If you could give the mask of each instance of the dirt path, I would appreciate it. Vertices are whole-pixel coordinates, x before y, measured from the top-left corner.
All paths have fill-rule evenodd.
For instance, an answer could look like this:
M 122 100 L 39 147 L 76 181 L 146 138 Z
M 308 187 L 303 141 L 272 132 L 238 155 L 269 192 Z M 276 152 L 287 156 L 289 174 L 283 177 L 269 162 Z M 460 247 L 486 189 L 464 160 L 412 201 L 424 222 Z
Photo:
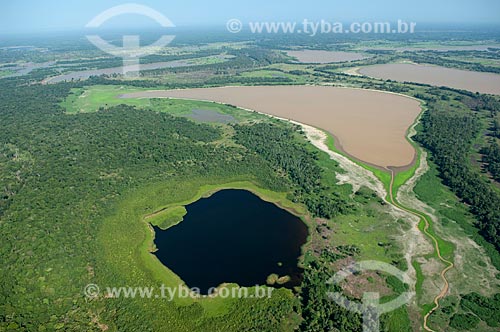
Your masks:
M 446 273 L 454 267 L 454 264 L 443 257 L 442 257 L 438 241 L 429 231 L 430 223 L 427 216 L 418 212 L 415 212 L 411 210 L 406 208 L 398 203 L 393 196 L 393 187 L 395 176 L 394 171 L 390 169 L 391 175 L 391 181 L 390 185 L 389 194 L 390 200 L 393 205 L 403 210 L 420 218 L 424 221 L 425 225 L 423 231 L 429 238 L 433 241 L 435 250 L 438 257 L 446 266 L 441 272 L 440 275 L 444 283 L 444 286 L 440 293 L 435 297 L 434 302 L 434 307 L 424 316 L 424 320 L 423 325 L 425 330 L 431 332 L 435 332 L 428 325 L 428 319 L 432 313 L 440 307 L 439 302 L 441 299 L 445 297 L 448 292 L 449 288 L 449 283 L 446 277 Z
M 309 141 L 315 146 L 321 150 L 329 154 L 330 157 L 338 162 L 340 167 L 346 171 L 346 174 L 337 174 L 338 183 L 350 183 L 355 191 L 361 186 L 365 186 L 373 190 L 385 201 L 396 209 L 416 217 L 426 223 L 422 233 L 428 237 L 432 241 L 434 249 L 440 261 L 444 263 L 446 267 L 440 272 L 440 276 L 444 283 L 444 285 L 440 292 L 434 299 L 434 307 L 424 317 L 423 326 L 426 331 L 431 332 L 435 331 L 428 326 L 428 320 L 431 314 L 440 307 L 439 303 L 441 299 L 445 297 L 449 290 L 449 283 L 446 277 L 446 273 L 454 267 L 454 263 L 449 261 L 442 256 L 440 247 L 436 237 L 429 232 L 430 224 L 429 217 L 422 213 L 413 211 L 400 204 L 394 197 L 393 190 L 395 176 L 394 171 L 389 169 L 391 176 L 390 191 L 388 196 L 381 182 L 369 171 L 357 165 L 347 158 L 339 154 L 332 152 L 325 143 L 326 135 L 322 130 L 296 122 L 294 122 L 302 127 Z M 418 229 L 418 222 L 416 224 Z
M 350 183 L 353 187 L 354 191 L 358 190 L 361 186 L 365 186 L 376 192 L 378 196 L 396 209 L 413 216 L 425 222 L 423 233 L 432 240 L 434 249 L 440 261 L 444 263 L 446 267 L 441 271 L 440 276 L 444 283 L 444 286 L 441 291 L 434 299 L 434 306 L 424 317 L 423 326 L 426 331 L 431 332 L 436 332 L 428 326 L 428 320 L 431 314 L 440 307 L 439 303 L 441 299 L 445 297 L 449 290 L 449 283 L 446 277 L 446 273 L 454 267 L 454 263 L 449 261 L 442 256 L 438 241 L 429 231 L 430 225 L 429 219 L 425 214 L 413 211 L 398 203 L 393 194 L 393 190 L 395 175 L 393 169 L 388 169 L 391 174 L 391 180 L 388 197 L 381 181 L 377 179 L 373 173 L 359 166 L 344 156 L 334 152 L 326 145 L 326 135 L 322 130 L 294 121 L 289 121 L 301 126 L 309 141 L 317 148 L 327 153 L 331 158 L 339 163 L 339 166 L 347 172 L 346 174 L 337 174 L 338 183 Z

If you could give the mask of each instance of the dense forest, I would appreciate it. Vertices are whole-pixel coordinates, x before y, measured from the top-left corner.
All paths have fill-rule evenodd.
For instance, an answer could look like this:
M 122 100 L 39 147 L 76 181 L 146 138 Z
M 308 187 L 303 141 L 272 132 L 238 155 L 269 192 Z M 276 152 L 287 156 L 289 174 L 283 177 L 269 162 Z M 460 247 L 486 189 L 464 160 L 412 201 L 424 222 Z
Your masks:
M 302 316 L 304 320 L 301 325 L 301 331 L 307 332 L 328 331 L 341 331 L 358 332 L 362 331 L 361 315 L 350 312 L 336 304 L 324 295 L 330 292 L 340 292 L 340 287 L 336 285 L 331 285 L 327 283 L 332 274 L 329 265 L 333 260 L 326 254 L 311 262 L 305 272 L 303 284 L 303 290 L 301 294 L 302 302 Z
M 222 132 L 212 126 L 197 124 L 183 118 L 176 118 L 164 113 L 147 112 L 126 106 L 103 109 L 97 113 L 74 116 L 66 115 L 58 104 L 69 92 L 72 84 L 48 86 L 10 86 L 5 83 L 0 91 L 0 143 L 0 169 L 5 176 L 1 177 L 1 205 L 0 234 L 3 244 L 0 249 L 2 268 L 0 272 L 0 327 L 18 331 L 32 331 L 39 328 L 75 330 L 86 326 L 90 330 L 96 329 L 95 316 L 104 309 L 106 322 L 115 322 L 117 330 L 139 328 L 143 331 L 155 330 L 149 317 L 137 304 L 124 304 L 117 301 L 87 303 L 82 294 L 83 286 L 89 282 L 94 273 L 110 283 L 118 284 L 123 277 L 111 271 L 96 259 L 98 248 L 95 235 L 103 217 L 119 198 L 135 188 L 159 181 L 188 178 L 229 178 L 241 176 L 260 182 L 265 187 L 276 190 L 287 190 L 288 182 L 278 177 L 263 159 L 257 158 L 240 148 L 215 145 L 210 143 L 220 138 Z M 278 294 L 269 302 L 280 302 L 275 306 L 254 300 L 254 305 L 236 305 L 233 312 L 216 324 L 242 324 L 249 329 L 269 324 L 269 316 L 284 317 L 294 310 L 294 298 Z M 167 303 L 159 307 L 165 320 L 173 320 L 171 327 L 178 330 L 193 330 L 200 321 L 193 321 L 190 326 L 182 317 L 182 309 Z M 266 307 L 266 314 L 250 313 Z M 248 320 L 241 315 L 250 315 L 261 319 Z M 278 329 L 271 324 L 268 329 Z M 279 325 L 284 318 L 275 321 Z M 204 324 L 215 324 L 206 320 Z
M 493 136 L 497 138 L 500 138 L 500 123 L 498 119 L 496 119 L 493 121 L 492 132 Z
M 351 204 L 342 198 L 330 188 L 324 187 L 321 183 L 321 169 L 315 164 L 316 155 L 294 139 L 294 132 L 269 123 L 261 123 L 250 126 L 234 126 L 237 133 L 235 137 L 236 141 L 265 159 L 272 165 L 279 174 L 286 174 L 296 186 L 291 199 L 296 202 L 304 203 L 310 212 L 315 216 L 323 218 L 330 219 L 340 214 L 344 214 L 348 212 Z
M 500 198 L 497 192 L 490 185 L 469 166 L 469 158 L 474 139 L 478 136 L 481 126 L 473 114 L 460 115 L 432 109 L 422 117 L 423 131 L 416 137 L 424 146 L 432 152 L 432 158 L 440 168 L 440 172 L 445 184 L 451 188 L 454 192 L 470 206 L 471 212 L 478 217 L 478 226 L 485 238 L 500 250 Z
M 495 181 L 500 182 L 500 145 L 496 142 L 492 142 L 489 146 L 485 147 L 482 151 L 483 155 L 483 160 L 486 169 L 491 175 Z
M 426 51 L 417 53 L 411 52 L 405 52 L 404 56 L 414 62 L 424 64 L 434 64 L 434 65 L 480 72 L 500 73 L 500 67 L 486 65 L 479 63 L 473 63 L 465 61 L 462 61 L 450 58 L 450 56 L 469 55 L 470 57 L 472 52 L 459 52 L 455 51 L 455 52 Z M 492 57 L 498 57 L 499 50 L 490 53 Z M 481 54 L 485 54 L 482 51 Z
M 226 73 L 233 70 L 252 68 L 263 66 L 275 63 L 278 63 L 285 58 L 278 52 L 269 50 L 261 49 L 254 47 L 247 47 L 240 49 L 220 49 L 219 52 L 225 50 L 231 58 L 227 61 L 219 63 L 183 67 L 149 70 L 142 72 L 143 75 L 148 76 L 156 76 L 168 73 L 193 72 L 208 70 L 220 73 Z
M 233 126 L 235 144 L 219 144 L 223 132 L 216 126 L 198 124 L 187 119 L 123 105 L 101 109 L 95 113 L 67 115 L 59 104 L 78 83 L 48 85 L 19 85 L 23 80 L 5 80 L 0 91 L 0 170 L 4 175 L 0 181 L 0 235 L 4 241 L 0 251 L 2 261 L 0 293 L 0 328 L 21 331 L 65 329 L 76 330 L 83 326 L 90 330 L 99 329 L 99 319 L 119 330 L 153 331 L 166 322 L 176 331 L 229 329 L 233 325 L 245 330 L 275 331 L 284 329 L 284 324 L 297 324 L 301 309 L 300 301 L 288 291 L 277 291 L 270 300 L 242 299 L 234 303 L 228 313 L 216 319 L 203 314 L 204 309 L 197 303 L 187 307 L 166 303 L 107 301 L 87 301 L 82 294 L 83 287 L 97 278 L 102 283 L 125 283 L 127 278 L 100 259 L 100 245 L 95 236 L 106 216 L 127 193 L 158 182 L 172 182 L 176 188 L 185 181 L 196 188 L 196 181 L 235 179 L 249 179 L 270 190 L 289 192 L 290 198 L 307 206 L 314 215 L 330 218 L 350 211 L 349 203 L 331 188 L 321 186 L 322 170 L 316 165 L 317 155 L 307 147 L 300 131 L 295 125 L 263 122 Z M 306 267 L 306 277 L 302 289 L 308 293 L 308 302 L 303 304 L 306 314 L 324 308 L 312 302 L 312 296 L 319 297 L 327 274 L 316 275 L 315 266 Z M 345 331 L 360 331 L 359 320 L 351 322 L 350 315 L 327 300 L 322 299 L 334 316 L 325 318 L 342 317 L 342 326 L 351 326 Z M 139 279 L 133 282 L 143 283 L 148 281 Z M 303 330 L 312 331 L 304 325 Z

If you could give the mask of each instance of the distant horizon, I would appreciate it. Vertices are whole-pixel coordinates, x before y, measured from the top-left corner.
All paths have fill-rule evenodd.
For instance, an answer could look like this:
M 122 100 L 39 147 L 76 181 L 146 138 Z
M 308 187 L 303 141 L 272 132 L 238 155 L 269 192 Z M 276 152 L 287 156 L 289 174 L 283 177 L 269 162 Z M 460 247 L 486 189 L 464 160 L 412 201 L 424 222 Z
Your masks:
M 335 0 L 312 1 L 307 3 L 291 0 L 285 5 L 262 0 L 237 3 L 227 0 L 200 1 L 196 0 L 187 0 L 180 3 L 168 3 L 158 0 L 132 1 L 133 2 L 153 8 L 167 17 L 177 26 L 182 28 L 197 27 L 223 27 L 228 19 L 238 19 L 244 22 L 255 21 L 300 21 L 304 19 L 317 20 L 323 19 L 338 22 L 380 22 L 402 20 L 416 22 L 419 26 L 432 25 L 489 25 L 500 26 L 500 1 L 492 0 L 444 0 L 440 1 L 422 0 L 418 3 L 399 0 L 360 0 L 348 2 Z M 0 21 L 0 35 L 71 31 L 81 31 L 90 20 L 105 10 L 115 6 L 128 3 L 128 1 L 106 0 L 91 0 L 66 3 L 53 0 L 38 1 L 32 0 L 19 0 L 19 1 L 1 4 Z M 141 27 L 154 27 L 153 20 L 135 15 L 124 15 L 111 20 L 103 26 L 116 28 Z
M 227 32 L 225 22 L 221 23 L 180 24 L 172 28 L 163 28 L 156 26 L 116 26 L 99 28 L 97 31 L 110 34 L 117 33 L 135 32 L 157 33 L 170 29 L 172 31 L 184 32 L 202 30 L 206 32 Z M 482 22 L 472 23 L 474 22 L 458 23 L 427 22 L 425 23 L 417 23 L 416 33 L 437 32 L 476 32 L 485 28 L 496 30 L 500 33 L 500 23 L 486 23 Z M 36 31 L 0 31 L 0 36 L 9 37 L 49 36 L 54 35 L 86 35 L 91 31 L 87 28 L 68 27 L 69 28 L 40 29 Z M 350 21 L 341 21 L 345 24 L 350 24 Z M 479 31 L 487 33 L 492 31 Z

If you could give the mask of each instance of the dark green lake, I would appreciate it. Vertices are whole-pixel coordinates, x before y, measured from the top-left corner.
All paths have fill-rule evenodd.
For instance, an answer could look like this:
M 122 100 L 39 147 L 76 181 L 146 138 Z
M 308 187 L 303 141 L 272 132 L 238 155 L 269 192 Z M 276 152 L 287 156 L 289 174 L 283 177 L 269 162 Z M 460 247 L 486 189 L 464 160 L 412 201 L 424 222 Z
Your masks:
M 308 234 L 307 226 L 297 217 L 271 203 L 266 202 L 250 192 L 243 190 L 222 190 L 207 198 L 203 198 L 185 207 L 188 212 L 181 223 L 164 231 L 155 227 L 156 236 L 155 243 L 158 249 L 155 254 L 161 262 L 179 276 L 190 288 L 197 287 L 205 295 L 211 287 L 216 287 L 223 283 L 235 283 L 246 287 L 266 284 L 267 277 L 273 273 L 283 276 L 287 275 L 291 277 L 290 281 L 280 286 L 290 288 L 300 284 L 303 271 L 298 265 L 302 245 L 306 242 Z

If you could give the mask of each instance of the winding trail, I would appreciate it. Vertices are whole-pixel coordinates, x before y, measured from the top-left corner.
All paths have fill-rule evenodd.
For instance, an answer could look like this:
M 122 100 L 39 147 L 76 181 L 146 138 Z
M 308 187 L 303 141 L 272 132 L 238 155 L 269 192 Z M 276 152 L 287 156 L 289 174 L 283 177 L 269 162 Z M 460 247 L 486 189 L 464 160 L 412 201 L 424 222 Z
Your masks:
M 440 306 L 439 301 L 445 297 L 449 290 L 450 286 L 445 274 L 455 266 L 454 263 L 448 260 L 442 256 L 438 240 L 433 234 L 429 232 L 431 225 L 429 217 L 423 213 L 417 212 L 400 204 L 394 197 L 394 184 L 396 175 L 394 170 L 389 168 L 385 168 L 391 175 L 391 179 L 389 187 L 389 195 L 387 195 L 387 191 L 384 187 L 383 182 L 374 175 L 374 173 L 361 167 L 356 163 L 344 156 L 331 150 L 325 143 L 327 135 L 324 131 L 318 129 L 292 120 L 291 122 L 301 126 L 310 142 L 316 147 L 322 151 L 326 152 L 330 157 L 339 163 L 340 167 L 347 171 L 349 179 L 348 182 L 355 187 L 365 186 L 375 191 L 379 197 L 397 209 L 417 217 L 425 223 L 424 228 L 421 232 L 432 240 L 434 249 L 439 260 L 447 266 L 441 271 L 440 276 L 443 281 L 444 285 L 440 292 L 434 299 L 434 307 L 423 317 L 423 328 L 429 332 L 436 332 L 428 326 L 428 320 L 431 314 L 435 312 Z
M 423 327 L 427 331 L 432 332 L 436 332 L 428 326 L 428 320 L 431 314 L 435 311 L 440 307 L 439 302 L 441 299 L 445 297 L 449 289 L 449 283 L 446 277 L 446 273 L 454 267 L 454 263 L 442 257 L 440 248 L 439 243 L 434 235 L 429 232 L 430 224 L 428 217 L 425 214 L 413 211 L 403 206 L 397 202 L 394 198 L 393 193 L 393 189 L 395 177 L 395 172 L 391 169 L 387 168 L 391 174 L 391 180 L 389 189 L 389 193 L 390 203 L 400 209 L 418 217 L 425 222 L 425 225 L 423 231 L 425 235 L 426 235 L 433 241 L 435 250 L 438 257 L 446 266 L 441 272 L 440 275 L 444 283 L 444 286 L 440 293 L 434 298 L 434 306 L 424 317 Z

